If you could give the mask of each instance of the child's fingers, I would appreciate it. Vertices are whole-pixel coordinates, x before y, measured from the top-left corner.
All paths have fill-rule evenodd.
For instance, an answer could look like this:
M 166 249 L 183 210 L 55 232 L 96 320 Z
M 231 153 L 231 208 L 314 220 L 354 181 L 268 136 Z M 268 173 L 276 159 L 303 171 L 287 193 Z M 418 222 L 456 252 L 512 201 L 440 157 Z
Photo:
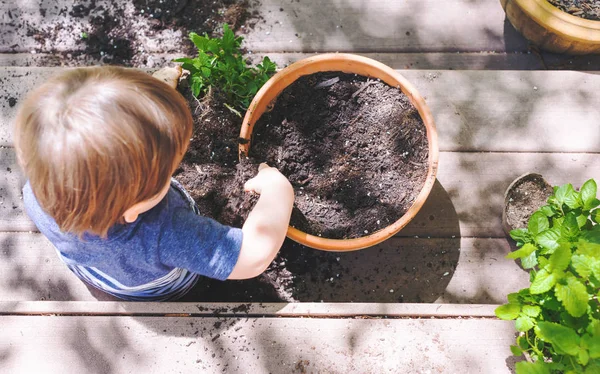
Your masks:
M 245 182 L 244 187 L 244 191 L 247 192 L 257 192 L 256 190 L 256 186 L 255 179 L 253 178 Z

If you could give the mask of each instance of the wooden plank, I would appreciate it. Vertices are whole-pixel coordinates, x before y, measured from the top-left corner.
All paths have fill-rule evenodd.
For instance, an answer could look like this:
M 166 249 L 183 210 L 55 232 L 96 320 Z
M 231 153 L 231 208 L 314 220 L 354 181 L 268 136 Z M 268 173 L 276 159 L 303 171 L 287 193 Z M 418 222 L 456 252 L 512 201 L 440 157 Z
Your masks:
M 552 185 L 571 183 L 578 189 L 589 177 L 600 181 L 600 154 L 524 153 L 473 153 L 443 152 L 440 156 L 438 179 L 452 201 L 460 224 L 460 232 L 461 236 L 490 237 L 504 237 L 501 221 L 505 190 L 515 178 L 528 172 L 540 173 Z M 436 219 L 437 224 L 441 224 L 448 212 L 439 212 Z M 434 235 L 435 229 L 430 226 L 428 235 Z
M 597 130 L 600 125 L 600 92 L 596 89 L 600 84 L 600 75 L 573 71 L 448 71 L 402 70 L 401 74 L 414 84 L 427 101 L 433 113 L 439 136 L 439 146 L 442 151 L 529 152 L 597 152 L 600 144 L 600 134 Z M 0 68 L 0 146 L 12 146 L 11 124 L 14 120 L 18 105 L 24 98 L 25 94 L 62 68 Z
M 0 315 L 54 315 L 67 316 L 78 315 L 101 316 L 179 316 L 197 317 L 201 316 L 234 317 L 285 317 L 289 318 L 308 317 L 348 318 L 369 317 L 404 318 L 410 317 L 417 318 L 429 317 L 436 318 L 461 317 L 478 318 L 495 318 L 494 310 L 499 305 L 487 304 L 438 304 L 424 303 L 420 304 L 410 303 L 254 303 L 203 303 L 181 302 L 148 302 L 144 303 L 128 302 L 100 302 L 58 301 L 24 301 L 12 302 L 0 301 Z
M 393 238 L 375 247 L 352 253 L 337 253 L 315 252 L 317 262 L 328 266 L 319 266 L 320 270 L 314 278 L 292 267 L 293 285 L 299 292 L 291 297 L 303 302 L 412 303 L 500 304 L 506 302 L 506 295 L 526 286 L 528 282 L 527 274 L 520 269 L 514 261 L 503 259 L 510 249 L 505 239 L 458 238 L 452 239 L 433 239 Z M 0 233 L 0 293 L 2 301 L 13 302 L 42 300 L 53 301 L 91 301 L 95 300 L 81 281 L 73 275 L 59 259 L 50 243 L 40 234 L 18 233 Z M 248 281 L 211 282 L 212 302 L 264 302 L 269 300 L 248 297 L 231 300 L 225 292 L 219 293 L 219 283 L 223 288 L 244 289 L 255 283 Z M 200 284 L 185 300 L 190 301 L 206 301 L 205 284 Z M 20 304 L 5 304 L 0 311 L 11 311 Z M 385 314 L 401 313 L 386 309 Z
M 14 148 L 6 148 L 0 147 L 0 231 L 31 231 L 37 229 L 29 219 L 26 214 L 24 209 L 21 190 L 25 182 L 25 178 L 17 162 Z
M 324 51 L 365 52 L 432 52 L 527 51 L 528 43 L 505 20 L 505 14 L 496 0 L 480 0 L 475 3 L 468 0 L 449 0 L 445 1 L 429 0 L 390 1 L 380 0 L 367 1 L 363 0 L 332 1 L 306 0 L 298 3 L 284 0 L 266 0 L 253 5 L 265 20 L 246 33 L 246 47 L 255 52 L 320 52 Z
M 402 373 L 509 373 L 515 363 L 508 347 L 514 343 L 515 330 L 511 321 L 480 319 L 340 319 L 236 318 L 70 317 L 23 317 L 5 316 L 0 318 L 2 329 L 0 371 L 10 373 L 55 372 L 65 373 L 106 373 L 113 372 L 174 373 L 222 372 L 231 373 Z
M 58 257 L 53 247 L 41 234 L 17 233 L 0 233 L 0 297 L 3 301 L 44 300 L 57 300 L 61 301 L 76 300 L 95 300 L 90 294 L 85 285 L 75 276 L 71 273 Z
M 600 154 L 562 153 L 501 153 L 441 152 L 437 182 L 429 198 L 417 215 L 398 235 L 400 236 L 441 237 L 448 238 L 464 236 L 473 237 L 503 237 L 501 218 L 505 190 L 514 179 L 527 172 L 536 172 L 541 174 L 553 185 L 571 183 L 578 188 L 589 178 L 600 179 Z M 21 198 L 21 190 L 24 180 L 16 165 L 14 149 L 0 149 L 0 231 L 38 231 L 26 215 Z
M 528 43 L 505 20 L 504 12 L 497 0 L 481 0 L 476 3 L 466 0 L 408 0 L 404 1 L 366 0 L 331 1 L 307 0 L 300 2 L 292 2 L 285 0 L 265 0 L 253 3 L 250 12 L 258 12 L 259 21 L 254 27 L 243 30 L 246 40 L 245 47 L 254 51 L 281 52 L 343 51 L 430 52 L 451 51 L 527 51 Z M 83 51 L 86 45 L 81 39 L 81 33 L 89 30 L 90 19 L 99 12 L 79 18 L 68 16 L 73 2 L 65 0 L 44 0 L 40 2 L 28 1 L 10 1 L 0 3 L 0 13 L 5 24 L 4 31 L 0 36 L 0 52 L 16 52 Z M 146 16 L 138 13 L 134 6 L 121 6 L 123 16 L 141 32 L 136 41 L 144 51 L 165 52 L 181 39 L 181 31 L 167 29 L 160 31 L 153 30 Z M 57 40 L 36 39 L 32 28 L 41 31 L 57 28 Z M 109 0 L 96 0 L 95 6 L 114 9 Z M 31 27 L 18 27 L 23 22 Z M 40 12 L 40 8 L 45 9 L 43 17 Z M 14 19 L 9 18 L 9 10 Z

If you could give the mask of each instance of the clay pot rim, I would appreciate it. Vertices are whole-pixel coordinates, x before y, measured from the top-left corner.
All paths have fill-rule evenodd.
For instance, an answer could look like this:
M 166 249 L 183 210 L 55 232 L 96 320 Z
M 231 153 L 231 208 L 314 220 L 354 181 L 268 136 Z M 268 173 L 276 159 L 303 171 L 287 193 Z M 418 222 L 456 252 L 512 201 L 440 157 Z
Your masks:
M 259 91 L 254 98 L 244 118 L 240 133 L 240 138 L 248 140 L 244 144 L 240 143 L 239 148 L 240 158 L 247 154 L 250 146 L 251 136 L 254 125 L 267 108 L 285 88 L 302 76 L 325 71 L 341 71 L 347 73 L 353 73 L 380 79 L 391 86 L 399 87 L 417 109 L 425 125 L 427 132 L 429 153 L 428 164 L 428 172 L 424 185 L 409 210 L 395 222 L 382 229 L 362 237 L 350 239 L 329 239 L 309 234 L 290 226 L 287 232 L 289 238 L 306 246 L 327 251 L 351 251 L 366 248 L 379 243 L 391 237 L 410 222 L 423 205 L 435 183 L 438 165 L 439 154 L 436 128 L 430 111 L 424 100 L 408 80 L 391 68 L 377 61 L 359 55 L 338 53 L 331 53 L 312 56 L 294 63 L 275 74 Z
M 556 34 L 583 42 L 594 43 L 600 43 L 600 21 L 590 20 L 575 16 L 563 11 L 551 4 L 546 0 L 514 0 L 529 17 L 539 24 L 542 25 Z M 507 0 L 502 0 L 503 9 L 505 7 Z

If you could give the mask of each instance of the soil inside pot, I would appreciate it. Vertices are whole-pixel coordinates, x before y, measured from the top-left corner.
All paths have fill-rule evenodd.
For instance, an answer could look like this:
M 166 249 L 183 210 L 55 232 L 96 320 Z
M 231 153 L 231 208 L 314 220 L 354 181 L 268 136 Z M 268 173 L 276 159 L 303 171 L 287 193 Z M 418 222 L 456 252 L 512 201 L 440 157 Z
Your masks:
M 249 156 L 253 159 L 266 162 L 276 167 L 290 180 L 296 191 L 295 208 L 291 225 L 310 234 L 336 239 L 356 238 L 375 232 L 396 221 L 409 209 L 424 185 L 428 169 L 428 143 L 426 129 L 417 110 L 401 91 L 377 80 L 340 72 L 326 72 L 302 77 L 288 87 L 280 94 L 272 111 L 263 115 L 255 125 Z
M 383 248 L 347 253 L 324 252 L 305 247 L 290 240 L 286 240 L 280 252 L 269 268 L 260 276 L 251 280 L 222 282 L 204 278 L 182 301 L 222 301 L 241 302 L 250 301 L 273 302 L 313 301 L 416 302 L 432 302 L 435 298 L 421 289 L 413 292 L 410 284 L 416 278 L 427 278 L 427 274 L 435 275 L 435 279 L 447 279 L 441 275 L 452 271 L 457 259 L 450 257 L 456 252 L 447 249 L 435 254 L 435 258 L 448 257 L 438 264 L 423 267 L 425 273 L 419 275 L 417 266 L 406 267 L 406 258 L 382 254 Z M 217 92 L 206 100 L 200 101 L 194 99 L 189 91 L 183 88 L 184 95 L 188 99 L 195 121 L 195 129 L 189 149 L 175 176 L 185 187 L 196 201 L 202 214 L 213 218 L 224 224 L 241 227 L 247 215 L 255 202 L 256 197 L 243 192 L 243 183 L 257 173 L 257 164 L 263 159 L 251 159 L 238 162 L 237 149 L 241 119 L 224 107 Z M 370 149 L 374 151 L 381 141 L 373 138 L 376 134 L 371 132 L 377 128 L 397 144 L 405 145 L 397 150 L 400 155 L 382 149 L 381 154 L 387 155 L 391 163 L 407 163 L 402 154 L 408 150 L 414 150 L 411 160 L 421 165 L 423 176 L 427 171 L 427 142 L 422 124 L 415 120 L 416 112 L 404 99 L 397 98 L 397 91 L 377 82 L 370 82 L 353 100 L 355 106 L 362 104 L 375 106 L 376 102 L 386 102 L 393 107 L 397 117 L 410 119 L 414 124 L 413 132 L 419 134 L 415 139 L 402 137 L 402 132 L 393 129 L 389 121 L 371 124 L 374 128 L 367 128 L 362 134 L 366 143 L 363 148 L 357 147 L 358 152 Z M 350 97 L 368 82 L 365 78 L 352 76 L 340 77 Z M 377 111 L 365 113 L 356 120 L 355 126 L 365 118 L 376 118 Z M 296 182 L 296 193 L 304 192 L 309 182 L 299 187 Z M 373 156 L 374 167 L 379 167 L 381 160 Z M 300 156 L 304 155 L 305 148 L 295 147 L 300 152 Z M 389 289 L 405 289 L 395 294 Z M 324 92 L 339 89 L 328 86 Z M 378 258 L 386 259 L 383 263 L 377 262 Z M 341 137 L 334 134 L 332 141 Z M 424 178 L 417 187 L 421 188 Z M 377 92 L 384 92 L 378 98 Z M 394 139 L 390 134 L 398 134 Z M 414 142 L 413 149 L 408 145 Z M 392 215 L 397 218 L 399 212 Z
M 545 205 L 548 198 L 552 193 L 553 189 L 551 185 L 539 174 L 528 174 L 515 181 L 506 194 L 505 203 L 505 209 L 506 229 L 509 230 L 520 228 L 526 228 L 531 215 L 541 207 Z
M 548 0 L 548 2 L 563 11 L 570 14 L 584 19 L 600 21 L 600 1 L 596 0 Z

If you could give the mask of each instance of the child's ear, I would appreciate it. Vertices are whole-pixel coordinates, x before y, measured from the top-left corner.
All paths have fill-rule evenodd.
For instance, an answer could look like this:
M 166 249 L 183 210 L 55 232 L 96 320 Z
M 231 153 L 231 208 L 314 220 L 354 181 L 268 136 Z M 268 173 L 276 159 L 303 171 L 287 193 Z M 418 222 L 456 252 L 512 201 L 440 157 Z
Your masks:
M 134 206 L 128 209 L 127 209 L 123 215 L 124 220 L 128 223 L 132 223 L 136 221 L 138 217 L 139 213 L 137 207 L 138 206 Z

